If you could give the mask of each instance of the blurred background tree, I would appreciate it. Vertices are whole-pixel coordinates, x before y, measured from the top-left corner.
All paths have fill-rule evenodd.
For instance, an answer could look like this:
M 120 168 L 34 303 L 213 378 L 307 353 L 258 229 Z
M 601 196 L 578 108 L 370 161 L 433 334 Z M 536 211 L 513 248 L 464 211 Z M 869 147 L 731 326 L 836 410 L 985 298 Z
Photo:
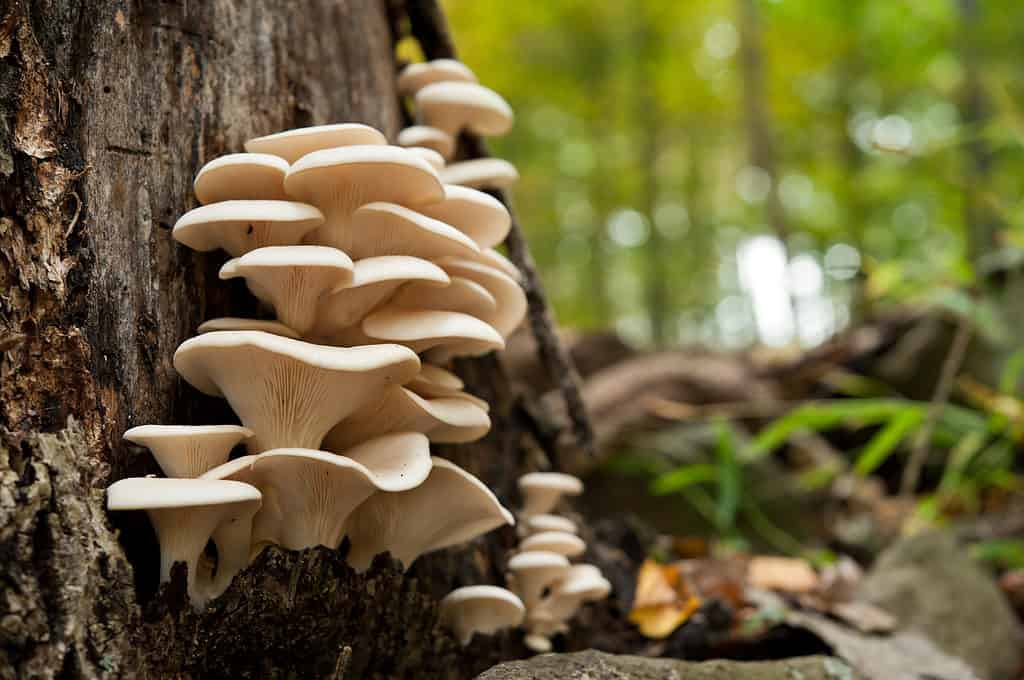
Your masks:
M 495 0 L 445 0 L 462 57 L 513 104 L 519 118 L 513 134 L 495 142 L 495 153 L 516 163 L 522 176 L 516 202 L 562 324 L 581 329 L 611 327 L 640 344 L 697 343 L 720 347 L 817 345 L 867 311 L 895 303 L 950 303 L 955 289 L 983 285 L 993 272 L 1015 271 L 1024 239 L 1020 99 L 1024 89 L 1018 51 L 1024 40 L 1024 6 L 1013 0 L 715 0 L 705 2 L 556 0 L 508 3 Z

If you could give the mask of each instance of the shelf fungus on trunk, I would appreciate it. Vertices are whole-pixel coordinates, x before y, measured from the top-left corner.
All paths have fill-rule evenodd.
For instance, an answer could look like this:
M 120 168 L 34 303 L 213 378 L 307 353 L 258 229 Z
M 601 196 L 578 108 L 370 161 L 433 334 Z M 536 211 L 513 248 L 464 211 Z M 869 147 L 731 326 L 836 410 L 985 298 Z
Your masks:
M 200 203 L 209 204 L 231 200 L 257 199 L 274 200 L 285 200 L 284 181 L 288 168 L 288 163 L 272 155 L 256 153 L 235 153 L 217 158 L 203 166 L 197 174 L 193 184 L 195 194 Z
M 246 151 L 276 156 L 289 164 L 294 163 L 302 157 L 315 151 L 340 147 L 386 145 L 386 138 L 382 133 L 374 128 L 361 123 L 341 123 L 297 128 L 248 140 L 245 144 Z
M 300 202 L 272 200 L 229 200 L 202 206 L 185 213 L 174 226 L 172 233 L 174 239 L 194 250 L 201 251 L 223 250 L 233 257 L 238 257 L 258 248 L 299 244 L 306 235 L 324 223 L 324 216 L 316 207 Z
M 193 604 L 199 608 L 214 594 L 215 586 L 210 573 L 199 574 L 199 560 L 208 542 L 213 539 L 218 552 L 217 584 L 231 578 L 240 566 L 248 563 L 250 539 L 249 532 L 253 517 L 261 505 L 261 492 L 255 487 L 243 482 L 199 479 L 143 478 L 126 478 L 116 482 L 107 489 L 107 506 L 109 510 L 146 510 L 160 543 L 160 582 L 169 582 L 172 564 L 183 561 L 187 568 L 187 589 Z
M 521 600 L 512 592 L 500 587 L 485 585 L 478 585 L 459 588 L 451 592 L 440 601 L 440 623 L 452 629 L 461 645 L 467 645 L 475 633 L 490 634 L 520 625 L 524 620 L 525 608 Z
M 317 449 L 328 431 L 390 385 L 404 384 L 418 373 L 420 362 L 415 353 L 400 345 L 384 344 L 346 348 L 326 347 L 258 331 L 220 331 L 199 335 L 184 342 L 174 354 L 174 366 L 184 379 L 205 394 L 224 397 L 246 427 L 255 433 L 246 443 L 251 453 L 286 447 Z
M 347 532 L 352 545 L 347 560 L 358 571 L 365 571 L 378 553 L 389 552 L 408 569 L 420 555 L 465 542 L 505 524 L 514 525 L 514 517 L 480 480 L 444 458 L 434 457 L 430 474 L 421 485 L 404 492 L 373 495 L 349 517 Z

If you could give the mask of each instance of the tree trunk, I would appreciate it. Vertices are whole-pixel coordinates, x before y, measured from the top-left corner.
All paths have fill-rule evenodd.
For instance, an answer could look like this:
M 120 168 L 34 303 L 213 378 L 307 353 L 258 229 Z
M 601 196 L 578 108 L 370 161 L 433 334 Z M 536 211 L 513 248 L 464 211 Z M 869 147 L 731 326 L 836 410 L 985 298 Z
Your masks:
M 394 21 L 401 7 L 378 0 L 162 3 L 109 0 L 10 0 L 0 12 L 0 433 L 0 677 L 277 677 L 292 674 L 297 677 L 461 677 L 525 652 L 510 635 L 480 639 L 464 650 L 436 622 L 436 599 L 456 585 L 502 582 L 500 567 L 514 536 L 497 531 L 472 546 L 422 558 L 407 577 L 384 558 L 363 576 L 354 575 L 336 550 L 266 551 L 207 611 L 197 614 L 184 604 L 182 573 L 158 591 L 155 538 L 144 517 L 118 518 L 115 533 L 103 507 L 103 488 L 118 478 L 158 471 L 148 455 L 127 450 L 120 437 L 125 428 L 146 423 L 235 422 L 223 401 L 206 398 L 177 380 L 171 355 L 204 318 L 246 314 L 252 304 L 244 289 L 217 280 L 220 254 L 196 254 L 172 241 L 169 228 L 195 203 L 190 182 L 203 162 L 240 149 L 248 137 L 297 126 L 343 121 L 365 121 L 394 138 L 404 118 L 395 88 Z M 524 466 L 547 465 L 558 433 L 532 420 L 531 399 L 512 394 L 496 357 L 491 356 L 459 363 L 469 388 L 492 403 L 493 432 L 479 443 L 440 452 L 482 478 L 512 508 L 515 479 Z

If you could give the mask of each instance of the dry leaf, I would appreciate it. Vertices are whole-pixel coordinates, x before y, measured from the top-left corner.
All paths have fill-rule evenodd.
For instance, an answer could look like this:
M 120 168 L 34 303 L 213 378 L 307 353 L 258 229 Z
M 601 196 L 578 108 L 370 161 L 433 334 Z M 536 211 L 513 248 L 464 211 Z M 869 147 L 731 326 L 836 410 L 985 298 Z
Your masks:
M 750 559 L 747 569 L 747 583 L 761 589 L 778 591 L 790 593 L 809 593 L 818 589 L 819 579 L 811 564 L 804 559 L 772 556 L 757 556 Z
M 647 637 L 657 639 L 666 637 L 688 619 L 700 606 L 700 599 L 692 595 L 681 578 L 679 568 L 673 565 L 661 565 L 647 559 L 641 567 L 638 575 L 636 593 L 632 610 L 628 619 L 638 626 L 641 633 Z

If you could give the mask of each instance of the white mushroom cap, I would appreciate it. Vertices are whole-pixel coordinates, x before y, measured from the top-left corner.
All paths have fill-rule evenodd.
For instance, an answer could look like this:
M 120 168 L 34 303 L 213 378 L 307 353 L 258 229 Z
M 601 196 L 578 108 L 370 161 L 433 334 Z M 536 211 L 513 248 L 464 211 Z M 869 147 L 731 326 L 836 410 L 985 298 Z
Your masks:
M 349 348 L 325 347 L 257 331 L 222 331 L 203 334 L 185 341 L 174 354 L 174 367 L 184 379 L 206 394 L 225 397 L 244 425 L 255 433 L 246 446 L 254 453 L 291 444 L 302 444 L 307 448 L 318 447 L 329 430 L 389 386 L 406 382 L 419 373 L 419 358 L 407 348 L 386 344 Z
M 376 554 L 388 551 L 408 568 L 420 555 L 465 542 L 505 524 L 514 525 L 514 517 L 500 503 L 488 487 L 472 475 L 445 459 L 434 457 L 430 474 L 420 486 L 398 493 L 374 494 L 350 516 L 347 531 L 352 546 L 347 561 L 358 571 L 366 570 Z
M 496 300 L 494 311 L 478 316 L 497 329 L 504 338 L 508 338 L 524 319 L 528 308 L 525 293 L 517 281 L 498 269 L 466 259 L 458 258 L 446 258 L 438 263 L 451 276 L 471 280 L 486 288 Z
M 400 73 L 397 79 L 398 92 L 403 95 L 413 95 L 426 85 L 437 82 L 453 81 L 466 82 L 477 82 L 477 77 L 465 64 L 453 59 L 437 59 L 425 62 L 408 64 Z
M 333 236 L 344 250 L 357 260 L 370 257 L 389 255 L 413 256 L 428 259 L 461 255 L 465 257 L 478 256 L 480 249 L 473 240 L 452 226 L 400 205 L 384 202 L 373 202 L 359 207 L 352 215 L 347 227 L 339 228 L 333 232 Z
M 601 600 L 607 597 L 611 591 L 611 583 L 604 578 L 596 567 L 585 565 L 572 565 L 566 574 L 552 589 L 551 594 L 540 603 L 530 614 L 531 632 L 550 634 L 565 628 L 563 624 L 575 614 L 583 603 Z
M 281 448 L 234 460 L 207 473 L 206 478 L 226 478 L 243 480 L 262 490 L 269 502 L 254 518 L 252 539 L 257 549 L 269 543 L 279 544 L 288 549 L 299 550 L 318 545 L 337 548 L 344 537 L 346 520 L 355 507 L 379 491 L 398 491 L 408 489 L 422 483 L 430 468 L 429 452 L 425 441 L 397 443 L 394 437 L 384 442 L 367 442 L 352 454 L 357 457 L 369 458 L 381 465 L 374 469 L 354 458 L 311 449 Z
M 504 204 L 489 194 L 469 187 L 452 184 L 445 184 L 445 198 L 440 202 L 417 207 L 419 212 L 453 226 L 471 238 L 482 248 L 490 248 L 501 243 L 508 234 L 511 224 L 511 216 Z
M 459 390 L 465 386 L 463 381 L 455 374 L 441 367 L 432 364 L 424 363 L 421 366 L 421 370 L 417 378 L 434 384 L 443 387 Z
M 440 178 L 446 184 L 460 185 L 475 188 L 501 189 L 509 187 L 519 179 L 519 173 L 511 163 L 502 159 L 492 158 L 480 158 L 450 164 L 440 171 Z
M 573 533 L 577 533 L 577 527 L 575 523 L 568 519 L 557 515 L 547 514 L 541 514 L 525 517 L 523 521 L 528 534 L 543 532 L 554 531 Z
M 550 512 L 556 506 L 563 495 L 577 496 L 583 492 L 583 484 L 579 478 L 562 473 L 552 472 L 535 472 L 522 475 L 518 481 L 518 486 L 523 496 L 524 504 L 522 511 L 523 516 L 543 514 Z
M 572 533 L 556 531 L 545 531 L 532 534 L 521 541 L 518 548 L 522 551 L 541 551 L 552 552 L 569 557 L 575 557 L 585 553 L 586 545 L 579 537 Z
M 522 281 L 522 274 L 515 264 L 499 252 L 492 248 L 482 250 L 478 260 L 482 264 L 498 269 L 518 282 Z
M 423 159 L 436 170 L 440 170 L 445 167 L 446 162 L 443 156 L 436 151 L 428 147 L 412 146 L 407 146 L 407 151 L 416 155 Z
M 244 330 L 261 331 L 285 337 L 296 339 L 300 338 L 299 334 L 293 329 L 277 321 L 253 319 L 237 317 L 221 317 L 208 320 L 200 324 L 197 330 L 199 334 L 220 331 L 240 331 Z
M 356 123 L 342 123 L 298 128 L 252 139 L 244 143 L 247 151 L 268 154 L 281 158 L 290 164 L 309 153 L 325 149 L 357 145 L 386 145 L 386 138 L 381 132 L 369 126 Z
M 261 494 L 257 488 L 240 482 L 198 479 L 128 478 L 114 483 L 107 490 L 107 506 L 109 510 L 146 510 L 156 532 L 161 552 L 161 582 L 169 581 L 174 562 L 184 562 L 187 567 L 188 592 L 194 603 L 201 604 L 209 596 L 203 591 L 210 585 L 197 579 L 198 563 L 207 543 L 221 526 L 234 525 L 230 532 L 222 534 L 217 544 L 220 564 L 244 565 L 248 558 L 248 527 L 261 502 Z
M 543 551 L 519 552 L 508 561 L 508 568 L 512 575 L 514 583 L 513 589 L 529 610 L 539 603 L 546 590 L 565 576 L 569 569 L 570 564 L 565 556 L 555 553 Z
M 234 425 L 189 426 L 172 425 L 144 425 L 129 429 L 123 434 L 126 440 L 148 448 L 167 477 L 196 478 L 208 470 L 227 461 L 232 449 L 239 443 L 253 434 L 249 429 Z
M 319 207 L 326 217 L 326 223 L 306 238 L 310 242 L 338 247 L 358 259 L 365 256 L 350 250 L 353 233 L 349 228 L 353 213 L 360 207 L 373 202 L 388 202 L 403 205 L 415 205 L 440 201 L 444 195 L 437 171 L 421 158 L 405 149 L 395 146 L 371 146 L 361 145 L 320 150 L 305 155 L 292 165 L 285 179 L 287 193 Z
M 469 400 L 451 397 L 426 399 L 403 387 L 395 386 L 384 391 L 381 397 L 370 402 L 333 428 L 325 438 L 323 446 L 330 451 L 341 451 L 360 442 L 394 432 L 418 432 L 426 434 L 431 441 L 439 443 L 461 443 L 478 440 L 490 430 L 490 419 L 486 411 Z
M 236 257 L 261 247 L 300 244 L 306 235 L 324 223 L 324 215 L 313 206 L 298 202 L 274 200 L 229 200 L 199 207 L 188 212 L 177 221 L 172 232 L 173 238 L 191 249 L 199 251 L 211 251 L 219 248 Z
M 463 313 L 438 310 L 415 310 L 386 306 L 375 311 L 362 320 L 361 329 L 366 337 L 381 342 L 393 342 L 407 346 L 418 353 L 440 346 L 457 347 L 460 355 L 473 356 L 504 348 L 504 341 L 496 329 L 477 318 Z
M 494 316 L 498 305 L 497 301 L 488 289 L 471 279 L 460 277 L 451 277 L 450 285 L 442 288 L 435 285 L 414 282 L 402 287 L 390 301 L 390 305 L 412 309 L 433 309 L 460 312 L 482 319 Z
M 289 165 L 278 157 L 256 153 L 236 153 L 219 157 L 209 162 L 201 168 L 194 181 L 194 192 L 198 200 L 204 204 L 238 199 L 249 200 L 287 200 L 283 184 Z
M 490 412 L 490 406 L 488 402 L 476 396 L 458 389 L 454 389 L 435 384 L 425 380 L 418 376 L 404 386 L 407 389 L 421 397 L 430 399 L 437 398 L 449 398 L 466 400 L 475 405 L 485 412 Z
M 397 140 L 398 145 L 408 148 L 413 147 L 422 147 L 432 149 L 438 153 L 446 160 L 450 158 L 455 148 L 455 140 L 442 130 L 428 126 L 414 125 L 403 129 L 399 134 Z
M 304 336 L 313 328 L 318 305 L 328 294 L 353 281 L 354 265 L 346 254 L 336 249 L 322 246 L 275 246 L 256 249 L 225 263 L 218 273 L 221 279 L 244 277 L 250 290 L 263 301 L 273 307 L 280 322 Z
M 329 342 L 333 335 L 362 321 L 364 317 L 391 297 L 400 286 L 412 282 L 446 287 L 451 280 L 440 267 L 424 259 L 408 256 L 380 256 L 358 260 L 354 264 L 353 279 L 348 285 L 336 291 L 320 302 L 312 336 Z
M 438 128 L 455 138 L 463 129 L 482 136 L 497 136 L 506 134 L 512 127 L 514 115 L 510 106 L 498 93 L 477 83 L 447 81 L 433 83 L 423 87 L 416 92 L 415 103 L 418 119 L 429 126 Z
M 552 652 L 552 645 L 549 639 L 543 635 L 535 634 L 527 634 L 524 638 L 524 643 L 527 648 L 534 652 L 542 654 Z
M 485 585 L 479 585 L 459 588 L 451 592 L 440 601 L 440 622 L 451 628 L 462 645 L 468 644 L 475 633 L 492 634 L 500 630 L 517 626 L 524 620 L 525 608 L 521 600 L 512 592 L 500 587 Z

